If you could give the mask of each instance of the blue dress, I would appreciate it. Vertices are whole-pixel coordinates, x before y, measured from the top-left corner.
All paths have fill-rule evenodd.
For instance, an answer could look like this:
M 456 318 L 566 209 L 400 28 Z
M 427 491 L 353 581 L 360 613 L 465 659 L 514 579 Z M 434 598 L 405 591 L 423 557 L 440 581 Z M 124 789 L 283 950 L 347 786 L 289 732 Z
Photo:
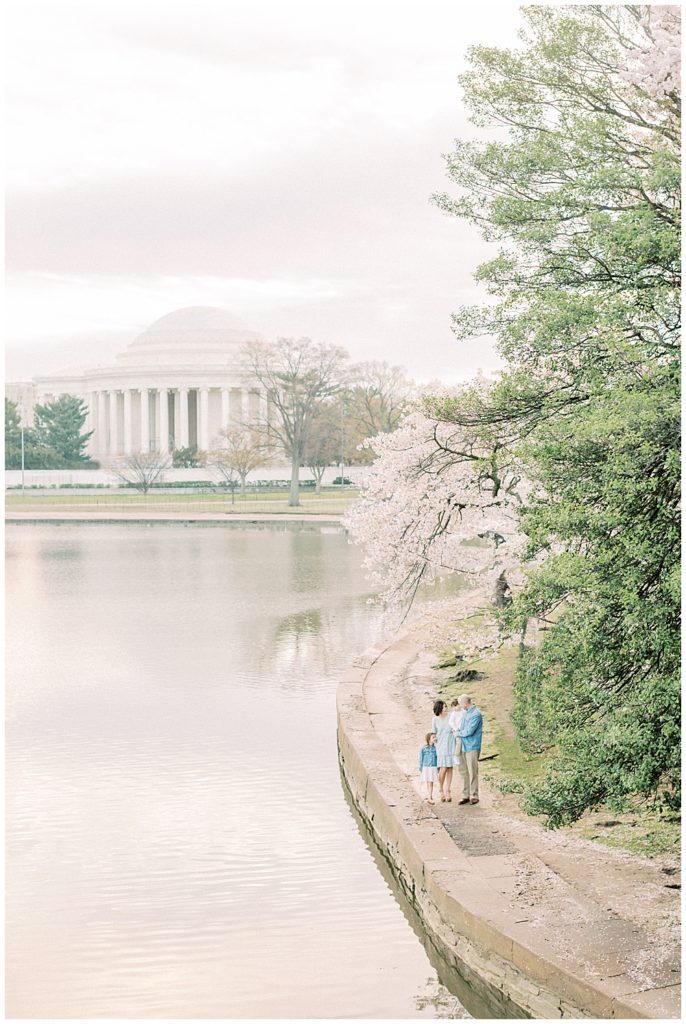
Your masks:
M 452 728 L 449 723 L 449 715 L 442 717 L 434 716 L 432 724 L 432 731 L 436 733 L 436 746 L 438 767 L 452 768 L 454 765 L 454 757 L 456 749 L 456 743 Z

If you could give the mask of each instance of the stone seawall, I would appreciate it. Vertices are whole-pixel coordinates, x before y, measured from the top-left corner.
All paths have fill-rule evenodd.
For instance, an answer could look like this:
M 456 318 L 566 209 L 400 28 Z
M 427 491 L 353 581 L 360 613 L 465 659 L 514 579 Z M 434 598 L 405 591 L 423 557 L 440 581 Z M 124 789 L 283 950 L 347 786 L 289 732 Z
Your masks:
M 468 856 L 459 846 L 438 813 L 421 798 L 411 778 L 416 777 L 417 722 L 403 699 L 403 681 L 418 656 L 415 626 L 370 650 L 343 678 L 337 692 L 339 758 L 342 772 L 355 804 L 390 864 L 398 881 L 443 957 L 502 1017 L 569 1018 L 678 1018 L 678 986 L 642 988 L 618 970 L 614 978 L 586 958 L 586 969 L 557 954 L 549 919 L 523 915 L 509 900 L 522 852 L 497 832 L 503 843 Z M 393 746 L 391 736 L 401 741 Z

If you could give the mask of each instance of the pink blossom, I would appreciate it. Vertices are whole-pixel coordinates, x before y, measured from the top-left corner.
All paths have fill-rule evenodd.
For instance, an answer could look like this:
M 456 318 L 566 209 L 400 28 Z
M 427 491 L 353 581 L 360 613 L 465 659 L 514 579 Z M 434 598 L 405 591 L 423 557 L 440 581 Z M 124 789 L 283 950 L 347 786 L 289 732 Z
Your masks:
M 640 38 L 628 52 L 627 68 L 620 73 L 623 80 L 639 89 L 653 105 L 664 105 L 678 100 L 680 93 L 681 41 L 681 17 L 680 8 L 674 5 L 647 5 L 639 23 Z
M 393 433 L 379 435 L 364 442 L 377 456 L 360 499 L 346 515 L 346 524 L 354 541 L 365 548 L 365 568 L 389 602 L 404 602 L 413 597 L 418 586 L 447 571 L 460 573 L 491 586 L 502 572 L 517 572 L 525 541 L 519 532 L 517 511 L 530 487 L 517 460 L 503 448 L 496 456 L 486 441 L 479 439 L 478 432 L 433 419 L 418 405 Z M 444 392 L 460 399 L 492 385 L 483 380 Z

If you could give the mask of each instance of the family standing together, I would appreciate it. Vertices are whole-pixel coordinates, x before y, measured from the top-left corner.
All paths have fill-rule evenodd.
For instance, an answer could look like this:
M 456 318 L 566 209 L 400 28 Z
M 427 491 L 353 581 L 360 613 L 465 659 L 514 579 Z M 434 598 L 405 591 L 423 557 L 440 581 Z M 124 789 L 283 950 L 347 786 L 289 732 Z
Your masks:
M 427 803 L 434 804 L 433 794 L 434 784 L 438 783 L 440 802 L 452 802 L 451 788 L 454 766 L 458 767 L 462 783 L 462 797 L 458 804 L 475 804 L 479 803 L 478 780 L 478 763 L 481 744 L 483 719 L 480 710 L 467 694 L 463 694 L 452 702 L 451 710 L 440 698 L 434 703 L 432 729 L 426 736 L 426 744 L 420 749 L 419 764 L 421 778 L 427 789 Z

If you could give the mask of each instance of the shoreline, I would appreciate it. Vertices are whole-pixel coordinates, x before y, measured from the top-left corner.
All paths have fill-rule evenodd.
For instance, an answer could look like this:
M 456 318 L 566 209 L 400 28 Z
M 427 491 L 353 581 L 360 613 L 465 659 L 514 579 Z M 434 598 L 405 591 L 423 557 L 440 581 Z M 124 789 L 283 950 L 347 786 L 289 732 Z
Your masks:
M 495 809 L 493 795 L 482 781 L 479 808 L 425 804 L 420 793 L 415 757 L 427 713 L 438 683 L 434 654 L 426 651 L 428 616 L 368 651 L 343 677 L 337 691 L 339 761 L 357 810 L 378 841 L 397 879 L 445 959 L 460 973 L 477 977 L 495 1003 L 510 1002 L 525 1016 L 540 1018 L 582 1017 L 671 1019 L 679 1017 L 680 964 L 673 926 L 679 896 L 670 889 L 658 863 L 543 830 L 535 821 L 514 819 Z
M 266 522 L 316 522 L 342 525 L 343 516 L 339 514 L 324 513 L 270 512 L 265 513 L 253 512 L 194 513 L 190 512 L 152 512 L 145 514 L 136 511 L 94 512 L 9 512 L 5 514 L 5 524 L 29 523 L 33 524 L 48 523 L 156 523 L 171 523 L 223 525 L 235 522 L 251 523 Z

